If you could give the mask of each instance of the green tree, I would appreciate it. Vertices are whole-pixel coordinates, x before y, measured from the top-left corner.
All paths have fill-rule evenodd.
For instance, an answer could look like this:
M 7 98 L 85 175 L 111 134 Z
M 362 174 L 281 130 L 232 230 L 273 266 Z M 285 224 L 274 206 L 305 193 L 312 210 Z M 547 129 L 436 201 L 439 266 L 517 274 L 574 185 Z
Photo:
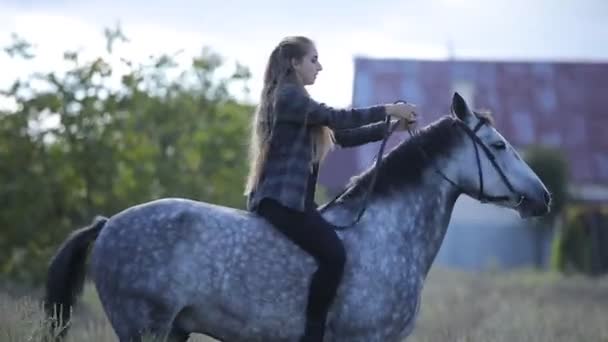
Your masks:
M 552 266 L 558 270 L 567 273 L 583 273 L 588 275 L 597 276 L 608 273 L 608 251 L 605 246 L 608 246 L 608 230 L 606 230 L 608 222 L 608 209 L 600 206 L 588 206 L 582 205 L 577 207 L 569 208 L 568 211 L 565 224 L 554 241 L 553 247 Z
M 528 164 L 546 186 L 552 197 L 549 214 L 535 221 L 532 225 L 535 230 L 536 242 L 536 264 L 539 269 L 542 265 L 543 253 L 543 242 L 548 235 L 553 233 L 553 229 L 558 219 L 560 219 L 565 206 L 568 200 L 568 189 L 569 169 L 567 161 L 560 150 L 555 149 L 548 147 L 537 145 L 528 148 L 525 153 L 525 159 Z
M 0 111 L 0 233 L 0 275 L 24 281 L 36 281 L 42 279 L 49 258 L 69 231 L 89 223 L 95 214 L 111 215 L 129 206 L 163 197 L 185 197 L 240 208 L 244 206 L 242 191 L 245 178 L 248 128 L 252 106 L 238 101 L 226 90 L 234 83 L 246 84 L 250 77 L 248 69 L 237 63 L 231 76 L 221 78 L 216 71 L 224 65 L 222 57 L 205 47 L 187 68 L 180 68 L 170 53 L 152 57 L 143 64 L 122 58 L 126 72 L 119 74 L 113 60 L 116 43 L 125 44 L 128 40 L 119 28 L 105 30 L 107 55 L 83 61 L 79 52 L 66 51 L 63 57 L 70 67 L 66 72 L 49 71 L 45 73 L 36 73 L 15 81 L 11 87 L 0 94 L 16 102 L 16 109 Z M 36 59 L 32 44 L 13 34 L 13 44 L 3 50 L 13 58 Z

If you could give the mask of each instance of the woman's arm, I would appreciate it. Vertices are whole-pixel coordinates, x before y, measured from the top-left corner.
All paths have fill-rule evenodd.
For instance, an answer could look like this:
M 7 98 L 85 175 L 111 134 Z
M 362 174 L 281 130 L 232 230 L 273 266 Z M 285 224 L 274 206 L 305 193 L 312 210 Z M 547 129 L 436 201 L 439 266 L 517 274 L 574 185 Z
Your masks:
M 333 132 L 336 144 L 343 148 L 363 145 L 368 143 L 382 140 L 384 138 L 386 130 L 386 122 L 381 122 L 350 129 L 333 130 Z M 395 120 L 391 122 L 391 130 L 393 130 L 400 122 Z
M 385 106 L 381 105 L 363 108 L 343 109 L 335 109 L 324 104 L 318 103 L 312 99 L 301 89 L 297 86 L 293 85 L 287 85 L 280 88 L 276 101 L 276 113 L 275 117 L 277 122 L 296 123 L 310 125 L 324 125 L 334 130 L 355 128 L 379 121 L 383 121 L 387 115 Z

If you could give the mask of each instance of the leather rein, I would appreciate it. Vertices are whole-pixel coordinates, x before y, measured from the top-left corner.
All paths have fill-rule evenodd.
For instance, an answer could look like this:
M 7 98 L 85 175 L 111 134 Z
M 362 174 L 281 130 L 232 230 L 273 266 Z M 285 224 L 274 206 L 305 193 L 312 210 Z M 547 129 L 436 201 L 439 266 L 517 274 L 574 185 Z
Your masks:
M 509 196 L 489 196 L 484 193 L 484 181 L 479 150 L 480 147 L 494 168 L 498 173 L 506 186 L 511 192 L 517 194 L 512 184 L 504 172 L 497 163 L 495 156 L 492 152 L 476 134 L 486 122 L 484 120 L 480 120 L 472 131 L 462 120 L 455 120 L 454 123 L 463 130 L 472 139 L 475 150 L 475 155 L 477 164 L 479 184 L 479 190 L 476 196 L 471 195 L 459 185 L 448 177 L 439 169 L 432 164 L 436 172 L 449 183 L 461 192 L 475 198 L 483 203 L 504 201 L 509 200 Z M 349 225 L 333 225 L 336 230 L 345 230 L 357 224 L 365 211 L 369 200 L 369 197 L 375 186 L 378 171 L 382 161 L 385 146 L 390 136 L 401 123 L 404 119 L 400 119 L 395 126 L 391 127 L 391 117 L 387 115 L 385 122 L 385 134 L 377 154 L 371 180 L 356 218 Z M 350 188 L 346 188 L 329 202 L 319 209 L 321 212 L 331 205 L 345 193 Z M 418 149 L 425 159 L 429 160 L 429 157 L 420 145 Z M 418 130 L 413 132 L 408 125 L 407 130 L 411 137 L 418 135 Z M 524 196 L 519 195 L 519 200 L 516 207 L 520 205 L 524 200 Z M 407 103 L 401 100 L 394 103 Z

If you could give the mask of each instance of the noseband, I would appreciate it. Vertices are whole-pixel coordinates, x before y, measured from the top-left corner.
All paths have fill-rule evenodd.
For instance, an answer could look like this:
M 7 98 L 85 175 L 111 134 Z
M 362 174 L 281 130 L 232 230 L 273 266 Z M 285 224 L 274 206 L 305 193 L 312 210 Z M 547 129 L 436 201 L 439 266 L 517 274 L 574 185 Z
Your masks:
M 436 172 L 444 179 L 461 192 L 475 198 L 483 203 L 506 201 L 510 200 L 508 196 L 489 196 L 484 193 L 484 181 L 479 150 L 480 147 L 509 190 L 520 197 L 515 207 L 519 207 L 523 201 L 525 197 L 516 191 L 504 172 L 497 163 L 495 156 L 492 152 L 476 134 L 486 122 L 480 119 L 472 131 L 462 120 L 455 120 L 454 124 L 462 129 L 470 137 L 473 142 L 478 171 L 479 189 L 477 196 L 473 196 L 455 182 L 448 177 L 438 168 L 432 164 Z M 370 194 L 375 186 L 378 172 L 383 156 L 383 152 L 387 141 L 390 136 L 402 121 L 401 119 L 391 127 L 390 116 L 387 116 L 385 120 L 385 133 L 377 155 L 372 177 L 358 214 L 353 222 L 344 226 L 334 225 L 335 230 L 343 230 L 351 227 L 358 223 L 363 214 L 366 209 Z M 349 189 L 345 189 L 329 202 L 320 209 L 321 212 L 328 207 L 344 194 Z M 422 147 L 417 147 L 425 159 L 430 159 Z M 417 136 L 418 131 L 413 132 L 408 126 L 408 131 L 411 137 Z M 394 103 L 405 103 L 405 101 L 397 101 Z

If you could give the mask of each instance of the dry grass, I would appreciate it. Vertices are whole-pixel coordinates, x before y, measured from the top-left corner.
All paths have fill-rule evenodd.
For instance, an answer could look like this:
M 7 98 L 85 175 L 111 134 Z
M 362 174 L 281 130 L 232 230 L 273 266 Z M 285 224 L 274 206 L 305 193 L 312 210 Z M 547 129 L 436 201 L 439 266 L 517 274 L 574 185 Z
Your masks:
M 512 273 L 497 273 L 473 274 L 444 270 L 433 270 L 428 278 L 423 294 L 423 302 L 420 316 L 413 334 L 407 341 L 420 342 L 453 341 L 461 342 L 484 341 L 529 341 L 533 342 L 578 341 L 608 342 L 608 278 L 598 279 L 589 279 L 582 277 L 565 277 L 544 273 L 540 274 L 529 271 L 520 271 Z M 43 341 L 44 333 L 41 309 L 31 297 L 14 298 L 0 293 L 0 342 Z M 66 342 L 87 341 L 116 341 L 115 336 L 104 315 L 93 287 L 87 287 Z M 208 342 L 213 340 L 196 335 L 191 341 Z
M 419 319 L 414 333 L 408 341 L 420 342 L 449 341 L 467 342 L 472 341 L 528 341 L 532 342 L 577 341 L 587 341 L 608 342 L 608 278 L 594 280 L 582 277 L 564 277 L 554 274 L 525 271 L 504 274 L 494 274 L 490 273 L 474 275 L 444 270 L 431 272 L 423 292 L 423 303 Z
M 17 300 L 5 294 L 0 293 L 0 342 L 46 342 L 51 335 L 45 325 L 42 307 L 36 300 L 30 297 L 22 297 Z M 118 341 L 105 315 L 93 286 L 86 286 L 82 297 L 79 302 L 74 315 L 74 319 L 65 342 L 99 341 Z M 198 335 L 188 340 L 195 342 L 211 342 L 216 340 Z

